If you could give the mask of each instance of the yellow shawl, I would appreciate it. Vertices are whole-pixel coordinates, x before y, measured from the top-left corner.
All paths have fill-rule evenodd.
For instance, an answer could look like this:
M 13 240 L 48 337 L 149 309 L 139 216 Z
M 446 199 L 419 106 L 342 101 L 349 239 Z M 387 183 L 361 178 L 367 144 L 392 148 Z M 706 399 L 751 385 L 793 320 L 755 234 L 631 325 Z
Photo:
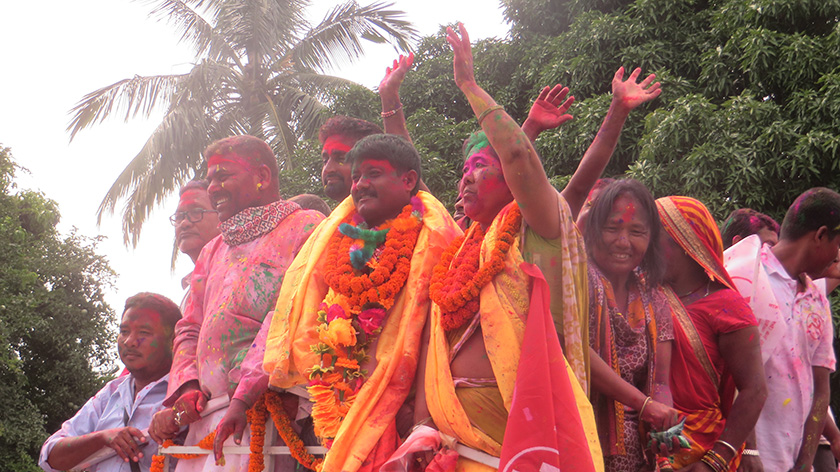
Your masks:
M 430 305 L 428 290 L 432 270 L 442 253 L 461 232 L 443 206 L 431 195 L 422 191 L 417 193 L 425 207 L 422 230 L 419 235 L 412 258 L 408 280 L 395 300 L 378 339 L 376 354 L 377 366 L 358 393 L 355 402 L 342 423 L 321 470 L 357 471 L 366 459 L 403 403 L 413 382 L 419 353 L 421 335 Z M 319 358 L 309 347 L 318 342 L 316 314 L 329 289 L 324 279 L 324 262 L 328 242 L 340 223 L 355 209 L 352 200 L 348 196 L 312 234 L 286 273 L 267 339 L 264 366 L 273 386 L 283 389 L 308 382 L 308 369 L 319 362 Z
M 505 260 L 506 267 L 480 291 L 480 323 L 487 352 L 506 409 L 510 410 L 525 328 L 525 322 L 530 302 L 530 278 L 518 267 L 524 261 L 520 249 L 525 231 L 521 231 Z M 457 398 L 450 368 L 449 347 L 441 321 L 440 307 L 433 303 L 431 323 L 431 336 L 426 368 L 426 399 L 432 418 L 440 431 L 458 438 L 459 442 L 497 457 L 501 455 L 501 444 L 471 425 L 470 420 Z M 574 225 L 567 203 L 558 196 L 563 226 L 561 238 L 563 253 L 553 262 L 563 265 L 564 282 L 552 287 L 552 298 L 559 297 L 566 315 L 579 319 L 587 317 L 586 289 L 588 282 L 586 259 L 582 238 Z M 592 453 L 597 469 L 604 469 L 591 405 L 567 361 L 567 366 Z M 497 228 L 508 211 L 512 208 L 515 202 L 502 209 L 488 229 L 481 248 L 480 264 L 489 259 L 496 243 Z

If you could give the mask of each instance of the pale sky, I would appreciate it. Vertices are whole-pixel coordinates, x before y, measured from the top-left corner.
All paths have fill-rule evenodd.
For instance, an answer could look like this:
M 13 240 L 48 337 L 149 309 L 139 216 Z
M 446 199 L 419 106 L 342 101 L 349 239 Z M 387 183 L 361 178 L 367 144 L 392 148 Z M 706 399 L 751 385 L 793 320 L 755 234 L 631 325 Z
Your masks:
M 148 120 L 115 118 L 79 133 L 71 144 L 66 128 L 70 118 L 68 112 L 86 93 L 131 76 L 188 72 L 194 58 L 188 46 L 180 45 L 172 27 L 148 17 L 148 2 L 121 0 L 79 0 L 0 1 L 0 41 L 4 66 L 0 76 L 0 145 L 10 147 L 17 163 L 31 173 L 18 172 L 19 188 L 37 190 L 58 203 L 62 217 L 58 229 L 65 235 L 73 226 L 85 236 L 106 236 L 96 252 L 107 257 L 118 276 L 115 288 L 105 297 L 119 317 L 125 298 L 143 290 L 164 294 L 179 303 L 183 294 L 179 279 L 192 268 L 188 256 L 180 257 L 174 273 L 169 268 L 174 231 L 167 218 L 177 207 L 177 197 L 169 199 L 152 213 L 143 228 L 137 249 L 123 246 L 120 224 L 121 207 L 97 227 L 95 211 L 109 187 L 146 141 L 161 115 Z M 436 34 L 440 24 L 464 21 L 472 39 L 506 36 L 508 29 L 496 0 L 395 0 L 396 8 L 404 11 L 422 35 Z M 373 89 L 396 54 L 391 46 L 369 45 L 365 59 L 332 72 Z M 313 24 L 318 22 L 329 9 L 339 3 L 333 0 L 316 0 L 311 8 Z

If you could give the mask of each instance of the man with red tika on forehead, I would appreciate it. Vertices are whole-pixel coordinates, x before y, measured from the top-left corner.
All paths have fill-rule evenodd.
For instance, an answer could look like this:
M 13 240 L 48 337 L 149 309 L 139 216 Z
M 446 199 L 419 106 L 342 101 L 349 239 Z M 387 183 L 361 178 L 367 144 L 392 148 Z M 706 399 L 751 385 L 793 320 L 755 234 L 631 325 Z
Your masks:
M 397 136 L 378 134 L 361 139 L 347 155 L 352 171 L 352 198 L 345 199 L 316 230 L 286 273 L 266 343 L 265 370 L 271 374 L 271 388 L 288 389 L 304 385 L 311 400 L 315 435 L 329 450 L 322 465 L 309 467 L 322 472 L 378 471 L 398 445 L 397 415 L 412 390 L 421 347 L 421 336 L 431 303 L 427 294 L 432 270 L 446 247 L 461 233 L 443 206 L 432 195 L 420 190 L 421 167 L 418 152 L 405 140 Z
M 228 409 L 248 410 L 266 387 L 268 378 L 259 366 L 243 366 L 243 360 L 250 349 L 266 315 L 276 304 L 279 287 L 286 270 L 310 234 L 323 218 L 321 214 L 280 199 L 277 163 L 274 154 L 265 142 L 252 136 L 234 136 L 214 142 L 203 152 L 207 162 L 208 194 L 220 221 L 220 235 L 208 243 L 197 260 L 184 317 L 177 325 L 173 361 L 165 406 L 170 407 L 156 414 L 149 432 L 155 440 L 170 439 L 182 426 L 190 425 L 185 443 L 191 446 L 197 444 L 215 429 Z M 238 471 L 247 469 L 248 455 L 229 456 L 225 466 L 215 465 L 213 455 L 179 462 L 176 470 Z M 230 407 L 202 415 L 210 398 L 230 397 Z
M 319 130 L 319 140 L 322 145 L 322 158 L 323 164 L 321 176 L 325 194 L 330 198 L 339 202 L 351 195 L 351 174 L 350 163 L 346 159 L 346 155 L 357 142 L 366 136 L 382 133 L 382 129 L 376 124 L 360 119 L 340 115 L 329 118 Z M 414 57 L 412 53 L 394 60 L 392 67 L 386 68 L 386 74 L 380 83 L 378 90 L 382 107 L 381 115 L 386 133 L 402 137 L 411 142 L 406 126 L 406 120 L 399 94 L 399 89 L 406 74 L 412 65 Z M 428 191 L 427 187 L 421 182 L 420 190 Z

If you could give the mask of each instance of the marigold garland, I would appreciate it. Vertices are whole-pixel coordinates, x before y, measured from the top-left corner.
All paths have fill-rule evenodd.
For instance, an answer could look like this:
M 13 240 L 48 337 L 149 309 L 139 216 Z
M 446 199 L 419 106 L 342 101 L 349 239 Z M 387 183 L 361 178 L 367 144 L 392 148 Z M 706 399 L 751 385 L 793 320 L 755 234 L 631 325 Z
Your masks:
M 280 436 L 288 447 L 293 458 L 299 463 L 308 469 L 315 471 L 320 471 L 323 463 L 323 458 L 316 458 L 306 450 L 305 446 L 302 440 L 292 428 L 291 420 L 283 405 L 283 399 L 277 392 L 267 391 L 264 397 L 263 401 L 274 422 L 276 428 Z
M 157 454 L 153 456 L 150 472 L 163 472 L 164 468 L 165 456 Z M 197 445 L 197 447 L 207 450 L 212 450 L 215 437 L 215 430 L 203 438 Z M 204 457 L 204 454 L 170 454 L 172 457 L 186 460 Z M 161 447 L 165 448 L 177 445 L 171 440 L 165 440 Z
M 262 472 L 264 468 L 264 449 L 267 419 L 269 413 L 273 420 L 279 435 L 290 450 L 290 455 L 302 465 L 308 469 L 319 472 L 323 463 L 323 458 L 316 458 L 306 450 L 304 443 L 292 427 L 291 421 L 283 406 L 283 400 L 279 393 L 272 391 L 266 391 L 246 414 L 251 428 L 249 464 L 248 472 Z M 153 455 L 150 472 L 164 472 L 165 455 Z M 212 450 L 215 437 L 215 430 L 200 441 L 197 446 L 206 450 Z M 192 459 L 205 456 L 201 454 L 169 454 L 173 457 L 180 459 Z M 177 445 L 171 440 L 167 440 L 162 444 L 164 448 Z
M 444 329 L 449 332 L 462 326 L 475 315 L 479 308 L 478 296 L 481 289 L 495 277 L 505 266 L 505 259 L 521 227 L 521 213 L 518 206 L 514 205 L 497 227 L 496 234 L 496 241 L 489 260 L 479 267 L 481 245 L 485 238 L 485 234 L 478 223 L 474 223 L 467 234 L 455 240 L 447 249 L 434 269 L 429 291 L 430 297 L 441 309 L 441 321 Z M 470 239 L 465 240 L 468 234 Z
M 320 355 L 320 362 L 311 368 L 308 390 L 313 404 L 312 415 L 316 435 L 329 447 L 365 380 L 367 372 L 360 368 L 367 358 L 366 350 L 381 331 L 386 315 L 408 278 L 412 256 L 422 226 L 423 204 L 419 198 L 413 197 L 397 217 L 376 229 L 387 230 L 384 242 L 373 252 L 373 256 L 361 270 L 355 270 L 351 262 L 351 252 L 358 250 L 365 242 L 346 236 L 357 232 L 345 230 L 334 232 L 328 243 L 325 264 L 325 280 L 330 288 L 317 314 L 319 322 L 319 343 L 312 346 L 313 352 Z M 360 218 L 354 212 L 345 220 L 357 222 Z

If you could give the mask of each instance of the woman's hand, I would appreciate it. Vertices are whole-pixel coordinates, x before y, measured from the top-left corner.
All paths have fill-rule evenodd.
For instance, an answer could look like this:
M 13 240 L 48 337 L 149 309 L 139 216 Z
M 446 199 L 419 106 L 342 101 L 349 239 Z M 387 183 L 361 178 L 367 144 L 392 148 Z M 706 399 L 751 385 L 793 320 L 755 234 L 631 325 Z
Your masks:
M 644 410 L 643 415 L 640 419 L 646 422 L 656 431 L 663 431 L 670 428 L 678 423 L 678 412 L 673 408 L 669 407 L 664 404 L 654 400 L 650 400 Z
M 641 72 L 640 68 L 635 68 L 626 81 L 624 78 L 624 68 L 620 67 L 616 72 L 612 81 L 613 100 L 628 112 L 640 105 L 657 97 L 661 94 L 660 82 L 653 83 L 656 77 L 654 74 L 649 74 L 641 83 L 636 82 Z
M 458 25 L 460 36 L 451 27 L 447 27 L 447 41 L 451 46 L 453 50 L 454 56 L 453 64 L 454 68 L 454 76 L 456 84 L 459 88 L 463 88 L 467 84 L 475 83 L 473 58 L 468 34 L 463 24 L 459 23 Z

